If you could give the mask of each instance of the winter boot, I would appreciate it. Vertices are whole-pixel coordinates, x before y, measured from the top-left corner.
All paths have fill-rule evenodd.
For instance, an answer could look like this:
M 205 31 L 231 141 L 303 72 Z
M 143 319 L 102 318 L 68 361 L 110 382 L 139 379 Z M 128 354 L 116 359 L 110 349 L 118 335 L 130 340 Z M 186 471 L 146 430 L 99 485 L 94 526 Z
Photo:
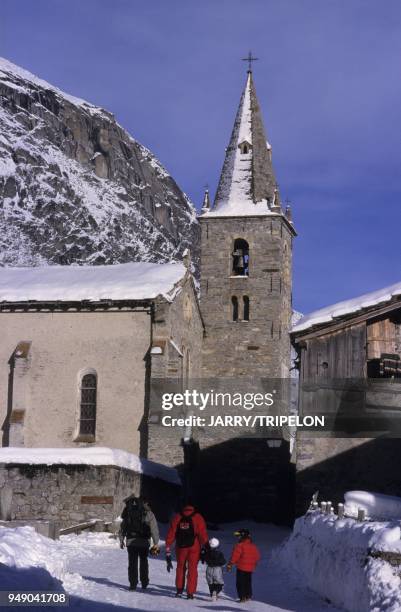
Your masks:
M 194 595 L 193 594 L 189 594 L 188 592 L 187 597 L 187 599 L 192 600 L 194 599 Z
M 175 595 L 176 598 L 180 598 L 182 596 L 183 590 L 181 589 L 182 590 L 177 590 L 176 594 Z

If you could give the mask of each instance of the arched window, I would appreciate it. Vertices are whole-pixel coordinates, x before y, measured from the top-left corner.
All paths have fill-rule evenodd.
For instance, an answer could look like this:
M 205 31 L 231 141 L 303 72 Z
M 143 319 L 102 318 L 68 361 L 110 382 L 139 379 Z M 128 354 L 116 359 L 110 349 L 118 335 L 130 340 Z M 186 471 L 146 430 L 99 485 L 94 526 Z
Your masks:
M 234 321 L 238 321 L 238 299 L 236 296 L 232 296 L 231 300 L 232 304 L 232 320 Z
M 249 276 L 249 246 L 247 241 L 238 237 L 234 242 L 234 246 L 232 256 L 232 274 L 236 276 Z
M 80 403 L 80 419 L 79 434 L 95 436 L 96 420 L 97 387 L 97 378 L 95 373 L 89 373 L 82 376 L 80 390 L 81 394 Z
M 250 304 L 249 297 L 245 295 L 244 297 L 243 295 L 243 320 L 245 321 L 249 321 L 249 306 Z

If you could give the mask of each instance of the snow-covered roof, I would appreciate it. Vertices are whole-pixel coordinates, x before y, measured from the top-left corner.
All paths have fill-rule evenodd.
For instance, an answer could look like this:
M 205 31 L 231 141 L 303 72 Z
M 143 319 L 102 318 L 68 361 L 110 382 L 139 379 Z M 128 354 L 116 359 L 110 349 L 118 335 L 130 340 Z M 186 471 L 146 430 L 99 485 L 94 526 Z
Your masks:
M 136 455 L 123 450 L 104 447 L 76 448 L 33 448 L 7 447 L 0 449 L 0 464 L 7 463 L 38 465 L 80 465 L 103 466 L 116 466 L 175 484 L 180 485 L 181 481 L 176 469 L 141 458 Z
M 8 267 L 0 268 L 0 302 L 48 302 L 59 301 L 74 302 L 78 301 L 127 300 L 137 300 L 152 299 L 161 295 L 170 301 L 174 298 L 178 289 L 178 283 L 185 276 L 186 268 L 182 263 L 171 263 L 161 264 L 137 262 L 123 264 L 99 266 L 51 266 L 26 268 Z
M 249 216 L 269 216 L 273 215 L 277 217 L 277 213 L 270 210 L 267 200 L 263 200 L 259 202 L 255 203 L 252 201 L 241 201 L 238 197 L 238 199 L 229 200 L 223 203 L 218 208 L 214 208 L 202 214 L 202 217 L 226 217 Z
M 401 296 L 401 282 L 395 284 L 360 296 L 352 299 L 343 301 L 335 304 L 315 311 L 302 317 L 292 328 L 292 332 L 300 332 L 315 326 L 331 322 L 341 317 L 356 314 L 361 311 L 390 301 L 397 296 Z

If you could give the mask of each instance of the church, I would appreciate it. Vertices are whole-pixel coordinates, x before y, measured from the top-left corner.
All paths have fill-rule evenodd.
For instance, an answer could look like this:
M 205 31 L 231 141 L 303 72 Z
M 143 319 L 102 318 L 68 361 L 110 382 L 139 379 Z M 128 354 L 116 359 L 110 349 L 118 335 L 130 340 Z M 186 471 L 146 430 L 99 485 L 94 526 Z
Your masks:
M 134 263 L 109 266 L 60 266 L 0 269 L 0 332 L 2 337 L 0 375 L 2 445 L 17 447 L 83 448 L 97 446 L 121 449 L 169 466 L 182 467 L 186 491 L 213 520 L 235 520 L 248 516 L 261 520 L 282 520 L 278 508 L 284 499 L 289 507 L 293 488 L 289 441 L 283 437 L 271 444 L 265 438 L 244 439 L 238 434 L 205 435 L 204 431 L 180 431 L 172 441 L 157 421 L 149 417 L 149 394 L 153 383 L 170 379 L 181 380 L 184 387 L 193 379 L 235 380 L 286 379 L 290 376 L 290 331 L 292 311 L 292 241 L 296 235 L 289 206 L 283 210 L 272 163 L 272 146 L 267 140 L 250 64 L 235 120 L 213 206 L 207 190 L 199 218 L 201 232 L 200 292 L 199 296 L 191 274 L 190 253 L 182 263 L 158 264 Z

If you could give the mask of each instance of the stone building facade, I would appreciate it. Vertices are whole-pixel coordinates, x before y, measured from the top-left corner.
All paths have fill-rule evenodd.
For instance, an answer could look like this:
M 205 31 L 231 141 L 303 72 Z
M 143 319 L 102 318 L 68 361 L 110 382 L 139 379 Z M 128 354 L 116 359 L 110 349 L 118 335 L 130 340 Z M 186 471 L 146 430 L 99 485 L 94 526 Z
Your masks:
M 185 489 L 211 520 L 238 520 L 245 517 L 278 521 L 277 508 L 287 504 L 291 488 L 290 448 L 279 432 L 280 448 L 269 447 L 266 439 L 243 438 L 240 432 L 206 430 L 185 427 L 169 429 L 161 425 L 161 410 L 152 404 L 152 391 L 171 381 L 183 390 L 201 380 L 236 381 L 289 378 L 290 363 L 290 328 L 292 309 L 292 241 L 295 233 L 289 208 L 283 210 L 272 164 L 272 149 L 266 137 L 251 70 L 248 72 L 213 206 L 206 193 L 201 215 L 201 297 L 199 305 L 186 257 L 186 271 L 181 264 L 155 265 L 165 281 L 163 291 L 155 289 L 155 272 L 134 282 L 135 288 L 116 272 L 124 266 L 81 267 L 94 277 L 89 291 L 83 286 L 76 296 L 62 277 L 53 282 L 40 282 L 41 269 L 32 270 L 15 294 L 12 279 L 2 296 L 0 281 L 0 332 L 4 339 L 0 349 L 0 392 L 2 399 L 3 445 L 55 447 L 98 445 L 122 449 L 171 466 L 185 465 Z M 55 267 L 59 274 L 74 274 L 74 267 Z M 106 285 L 100 276 L 107 268 L 114 268 Z M 50 293 L 41 294 L 37 286 L 51 287 Z M 150 266 L 154 264 L 125 264 L 125 266 Z M 37 285 L 29 280 L 37 274 Z M 0 279 L 8 272 L 0 269 Z M 183 271 L 174 276 L 172 269 Z
M 292 280 L 291 273 L 291 259 L 293 230 L 283 215 L 250 216 L 241 217 L 201 217 L 202 238 L 201 249 L 201 305 L 206 333 L 203 348 L 202 372 L 204 376 L 229 378 L 238 376 L 280 378 L 289 376 L 290 352 L 289 334 L 292 310 L 291 305 Z M 249 271 L 247 275 L 235 275 L 232 270 L 234 245 L 239 238 L 249 245 Z M 238 316 L 233 312 L 235 300 L 238 305 Z
M 61 267 L 0 270 L 0 331 L 2 338 L 0 349 L 0 417 L 3 433 L 3 446 L 45 447 L 100 446 L 122 449 L 138 455 L 149 456 L 147 423 L 148 397 L 151 376 L 167 376 L 174 360 L 177 377 L 192 354 L 191 368 L 196 370 L 203 334 L 203 326 L 191 275 L 182 264 L 123 264 L 118 266 L 92 267 Z

